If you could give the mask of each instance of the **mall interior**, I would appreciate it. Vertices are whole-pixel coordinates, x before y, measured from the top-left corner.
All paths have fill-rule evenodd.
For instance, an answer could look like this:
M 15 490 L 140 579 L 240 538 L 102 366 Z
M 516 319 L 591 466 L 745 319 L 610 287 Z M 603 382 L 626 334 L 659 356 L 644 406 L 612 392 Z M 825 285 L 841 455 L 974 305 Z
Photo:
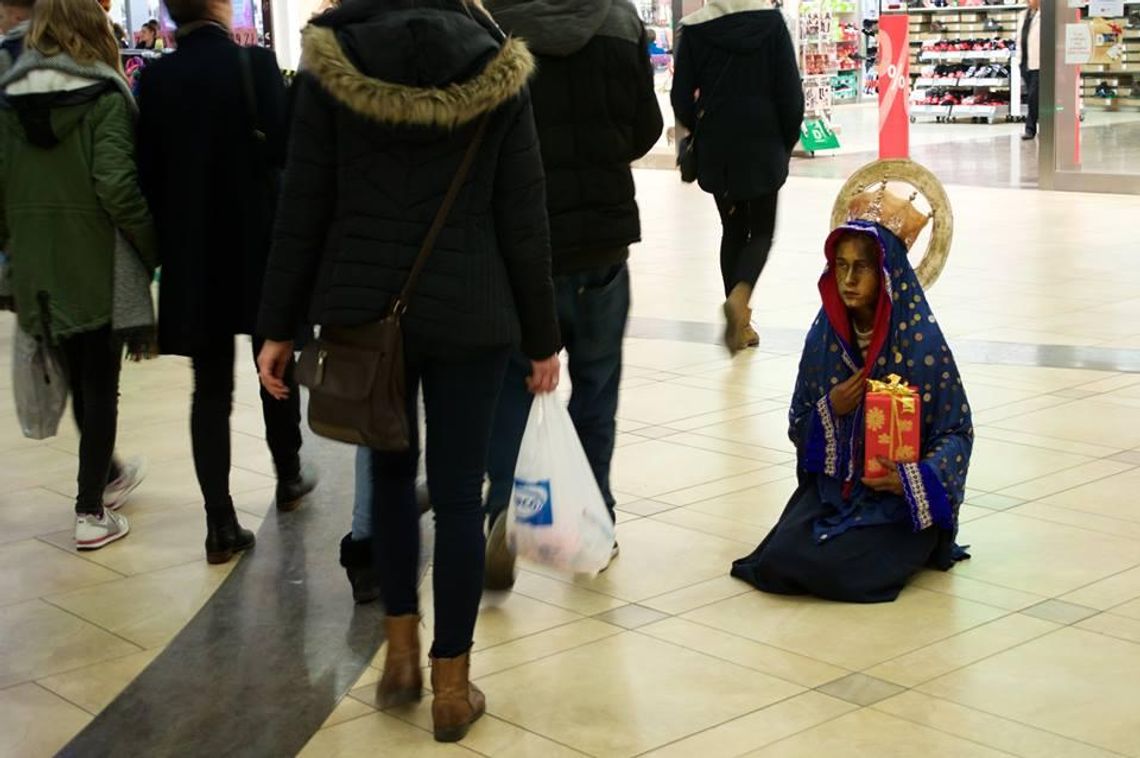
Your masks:
M 238 360 L 231 486 L 242 523 L 257 533 L 256 549 L 222 566 L 206 563 L 188 420 L 192 376 L 186 359 L 167 357 L 124 366 L 117 448 L 148 459 L 149 475 L 126 507 L 130 537 L 96 552 L 76 552 L 71 525 L 78 435 L 68 420 L 50 440 L 24 439 L 13 397 L 12 314 L 0 313 L 0 756 L 631 756 L 1140 757 L 1140 511 L 1131 499 L 1140 489 L 1140 268 L 1133 264 L 1140 224 L 1140 2 L 1042 0 L 1041 123 L 1037 140 L 1022 140 L 1026 101 L 1014 53 L 1021 2 L 793 0 L 781 4 L 803 68 L 808 113 L 779 207 L 775 245 L 752 302 L 760 346 L 733 356 L 724 350 L 718 214 L 710 196 L 678 179 L 670 101 L 676 21 L 703 3 L 634 0 L 645 24 L 656 31 L 657 88 L 668 126 L 655 150 L 634 168 L 643 238 L 630 255 L 632 293 L 612 476 L 621 554 L 605 572 L 589 578 L 523 562 L 514 591 L 485 593 L 475 634 L 471 678 L 487 695 L 487 714 L 460 743 L 434 743 L 430 701 L 385 710 L 375 698 L 385 653 L 380 604 L 355 605 L 337 554 L 353 502 L 353 454 L 305 430 L 304 456 L 320 470 L 321 485 L 295 513 L 278 512 L 254 365 Z M 921 570 L 894 603 L 855 604 L 763 593 L 729 574 L 776 523 L 796 486 L 799 465 L 786 423 L 805 337 L 819 311 L 823 248 L 850 177 L 882 156 L 909 157 L 937 179 L 920 185 L 915 203 L 952 230 L 940 275 L 926 291 L 967 389 L 976 434 L 957 538 L 971 556 L 948 571 Z M 272 45 L 285 72 L 298 66 L 300 29 L 316 9 L 314 0 L 235 1 L 248 43 Z M 880 115 L 878 53 L 889 45 L 877 26 L 903 15 L 908 110 L 889 134 Z M 165 12 L 151 0 L 130 0 L 111 12 L 130 31 Z M 938 246 L 928 230 L 912 249 L 913 265 Z M 431 627 L 431 580 L 422 583 L 426 629 Z M 142 64 L 162 51 L 129 51 Z M 1083 50 L 1075 27 L 1091 29 Z

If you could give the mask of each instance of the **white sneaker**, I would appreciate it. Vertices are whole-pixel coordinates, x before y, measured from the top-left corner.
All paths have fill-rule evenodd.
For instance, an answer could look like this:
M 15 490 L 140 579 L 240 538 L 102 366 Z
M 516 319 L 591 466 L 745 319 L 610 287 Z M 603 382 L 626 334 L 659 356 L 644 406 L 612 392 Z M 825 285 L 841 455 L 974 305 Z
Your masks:
M 105 488 L 103 499 L 105 508 L 115 511 L 119 510 L 126 502 L 129 497 L 145 478 L 147 469 L 146 460 L 140 457 L 136 457 L 129 460 L 122 466 L 119 477 Z
M 89 514 L 77 515 L 75 536 L 76 546 L 78 550 L 93 550 L 101 548 L 126 536 L 131 531 L 126 517 L 109 510 L 104 510 L 102 517 Z

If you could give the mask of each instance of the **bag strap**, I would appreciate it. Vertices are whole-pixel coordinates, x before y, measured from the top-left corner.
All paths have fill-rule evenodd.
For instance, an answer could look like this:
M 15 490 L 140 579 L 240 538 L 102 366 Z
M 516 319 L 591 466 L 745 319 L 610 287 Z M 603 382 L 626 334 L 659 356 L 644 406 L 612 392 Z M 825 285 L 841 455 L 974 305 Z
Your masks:
M 256 91 L 249 49 L 243 46 L 239 46 L 238 53 L 241 71 L 241 78 L 243 90 L 243 98 L 251 130 L 251 134 L 256 142 L 265 144 L 267 137 L 261 126 L 260 119 L 258 113 Z
M 422 273 L 473 165 L 476 156 L 485 136 L 491 115 L 489 112 L 480 120 L 476 132 L 468 145 L 462 161 L 453 178 L 442 203 L 420 248 L 419 252 L 403 288 L 392 305 L 390 313 L 398 317 L 403 315 L 407 310 L 411 295 Z

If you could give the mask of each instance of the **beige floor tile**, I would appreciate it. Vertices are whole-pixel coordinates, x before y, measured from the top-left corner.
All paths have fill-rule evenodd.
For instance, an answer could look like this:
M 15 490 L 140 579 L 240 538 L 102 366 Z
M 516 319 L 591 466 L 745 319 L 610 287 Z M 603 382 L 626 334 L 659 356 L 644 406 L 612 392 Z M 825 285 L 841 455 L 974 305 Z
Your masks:
M 1112 456 L 1118 451 L 1114 448 L 1109 446 L 1091 444 L 1027 433 L 1014 431 L 991 425 L 986 425 L 976 429 L 979 435 L 995 440 L 1045 449 L 1057 452 L 1069 453 L 1086 456 L 1093 458 L 1102 458 Z
M 0 606 L 27 600 L 48 594 L 68 591 L 119 579 L 121 575 L 39 541 L 30 539 L 0 546 Z
M 597 620 L 628 630 L 638 629 L 668 618 L 668 615 L 642 605 L 634 604 L 627 604 L 597 616 Z
M 382 673 L 381 669 L 373 665 L 369 665 L 358 679 L 352 686 L 353 691 L 357 690 L 361 688 L 374 687 L 380 680 Z M 378 665 L 383 666 L 383 656 L 378 653 L 374 661 Z
M 41 679 L 37 683 L 95 716 L 105 708 L 160 654 L 161 649 L 153 649 Z
M 1112 607 L 1111 612 L 1114 614 L 1120 615 L 1135 619 L 1140 621 L 1140 598 Z
M 1011 588 L 1052 597 L 1066 593 L 1140 564 L 1140 543 L 1008 513 L 998 513 L 982 522 L 963 538 L 971 544 L 972 559 L 958 564 L 954 570 L 965 576 Z M 1063 556 L 1065 560 L 1043 560 L 1042 556 Z
M 848 670 L 822 662 L 812 657 L 804 656 L 680 618 L 672 618 L 641 628 L 641 633 L 678 645 L 806 687 L 814 688 L 848 675 Z
M 195 561 L 181 566 L 134 576 L 86 589 L 50 596 L 47 600 L 57 606 L 117 634 L 147 650 L 165 645 L 203 605 L 228 575 L 234 563 L 223 566 L 210 566 L 203 561 Z
M 595 578 L 583 578 L 574 581 L 579 586 L 629 602 L 638 602 L 729 574 L 732 561 L 749 552 L 748 545 L 677 527 L 650 519 L 642 519 L 622 526 L 619 537 L 622 553 L 607 571 Z M 548 573 L 544 569 L 534 568 L 543 573 Z
M 520 571 L 513 592 L 573 612 L 582 616 L 594 616 L 621 606 L 625 602 L 612 596 L 592 591 L 584 587 L 530 571 Z
M 970 578 L 955 570 L 946 572 L 930 570 L 919 573 L 912 582 L 912 586 L 918 587 L 1011 611 L 1020 610 L 1045 600 L 1045 596 L 1008 588 Z
M 969 483 L 972 487 L 988 492 L 996 492 L 1089 462 L 1089 457 L 1058 452 L 990 439 L 979 434 L 970 461 Z
M 855 705 L 815 692 L 806 692 L 781 702 L 700 733 L 649 753 L 647 758 L 689 758 L 696 755 L 705 758 L 732 758 L 765 746 L 838 717 L 855 709 Z
M 767 747 L 747 754 L 748 758 L 815 758 L 832 755 L 848 758 L 913 758 L 920 755 L 926 758 L 997 758 L 1006 754 L 971 741 L 928 728 L 870 709 L 864 709 L 838 718 Z
M 345 697 L 336 707 L 320 729 L 326 729 L 374 713 L 375 709 L 360 701 L 350 697 Z
M 780 450 L 721 439 L 704 434 L 699 430 L 694 432 L 679 432 L 667 438 L 670 443 L 682 445 L 708 451 L 722 453 L 747 458 L 768 464 L 782 464 L 795 461 L 795 454 L 793 450 L 789 449 Z
M 585 619 L 483 649 L 472 656 L 472 676 L 476 678 L 488 676 L 592 643 L 622 633 L 621 628 L 597 619 Z
M 1051 599 L 1025 609 L 1021 611 L 1023 615 L 1048 621 L 1061 625 L 1071 625 L 1095 615 L 1099 612 L 1089 607 L 1054 599 Z
M 853 605 L 827 602 L 806 598 L 792 598 L 755 592 L 693 611 L 684 618 L 854 671 L 865 669 L 1005 615 L 997 608 L 910 587 L 894 603 L 877 605 Z M 835 629 L 844 629 L 845 644 L 835 645 Z
M 1041 504 L 1124 520 L 1140 521 L 1140 513 L 1134 504 L 1134 495 L 1140 488 L 1140 469 L 1132 469 L 1125 472 L 1074 488 L 1042 499 Z
M 786 465 L 768 465 L 768 466 L 751 471 L 657 496 L 658 501 L 676 506 L 690 505 L 720 496 L 736 493 L 746 489 L 772 482 L 785 480 L 790 472 Z
M 695 430 L 700 434 L 724 440 L 762 447 L 793 454 L 795 450 L 788 437 L 787 408 L 782 408 L 768 412 L 734 419 Z
M 1119 573 L 1076 590 L 1061 597 L 1062 600 L 1103 610 L 1113 609 L 1117 613 L 1117 606 L 1140 597 L 1140 566 Z
M 706 427 L 749 416 L 780 410 L 784 407 L 783 403 L 773 400 L 756 400 L 743 388 L 736 385 L 726 384 L 716 389 L 708 389 L 693 387 L 681 380 L 667 383 L 667 385 L 692 391 L 708 392 L 716 396 L 732 397 L 735 404 L 722 406 L 712 411 L 701 411 L 670 421 L 668 427 L 687 433 L 691 433 Z
M 779 519 L 796 487 L 795 471 L 789 472 L 782 478 L 732 493 L 720 495 L 712 498 L 694 503 L 688 507 L 692 510 L 728 520 L 752 525 L 754 530 L 750 534 L 748 541 L 758 544 Z
M 475 644 L 473 649 L 477 652 L 487 648 L 581 620 L 583 615 L 516 593 L 484 593 L 475 631 Z M 422 629 L 432 630 L 434 622 L 434 610 L 430 595 L 421 588 Z M 377 666 L 383 660 L 378 656 Z
M 443 745 L 434 742 L 431 734 L 386 714 L 374 713 L 318 731 L 298 755 L 308 758 L 370 758 L 377 755 L 391 755 L 403 758 L 429 758 L 453 756 L 474 756 L 478 754 L 457 745 Z
M 1079 629 L 1065 628 L 924 685 L 920 688 L 922 692 L 1110 750 L 1133 755 L 1140 753 L 1140 710 L 1136 710 L 1134 698 L 1136 682 L 1140 680 L 1140 645 Z
M 868 706 L 898 694 L 904 690 L 902 686 L 862 673 L 855 673 L 828 683 L 818 688 L 819 692 L 862 707 Z
M 937 698 L 911 691 L 877 704 L 875 709 L 923 726 L 975 741 L 1023 758 L 1061 757 L 1070 758 L 1108 758 L 1116 755 L 1079 742 Z
M 1140 447 L 1140 431 L 1130 413 L 1124 412 L 1118 404 L 1094 398 L 1075 402 L 1064 407 L 1063 412 L 1053 411 L 1046 409 L 994 424 L 1008 429 L 1109 447 L 1124 450 Z
M 653 425 L 669 425 L 673 422 L 715 412 L 722 412 L 748 403 L 748 398 L 739 392 L 725 391 L 720 392 L 666 383 L 658 383 L 651 386 L 639 387 L 636 392 L 627 393 L 621 398 L 618 415 L 627 419 Z
M 688 508 L 682 507 L 651 517 L 654 520 L 732 541 L 738 541 L 745 545 L 758 544 L 766 534 L 753 525 L 708 514 Z
M 630 631 L 580 648 L 480 680 L 493 715 L 588 754 L 598 756 L 630 756 L 673 741 L 799 693 L 801 687 Z
M 1140 539 L 1140 520 L 1126 520 L 1068 508 L 1046 505 L 1040 502 L 1034 502 L 1011 508 L 1009 512 L 1020 516 L 1078 528 L 1119 538 Z
M 0 544 L 20 541 L 68 528 L 74 528 L 74 499 L 43 488 L 32 488 L 14 492 L 0 486 Z M 0 474 L 0 481 L 6 477 Z
M 75 498 L 78 460 L 74 455 L 43 446 L 19 447 L 4 453 L 4 466 L 0 476 L 1 503 L 5 503 L 10 493 L 36 487 L 46 487 L 70 499 Z
M 624 342 L 623 360 L 627 365 L 641 368 L 674 371 L 682 368 L 720 360 L 728 364 L 727 354 L 722 346 L 663 340 L 654 340 L 630 338 Z
M 641 601 L 642 605 L 670 615 L 679 615 L 709 604 L 754 591 L 751 586 L 726 574 L 691 586 Z
M 22 758 L 47 758 L 54 755 L 91 721 L 91 716 L 73 705 L 34 684 L 26 684 L 0 691 L 0 755 Z
M 1013 614 L 939 641 L 869 669 L 867 674 L 907 687 L 913 687 L 1053 631 L 1060 627 L 1055 623 L 1018 614 Z
M 204 543 L 206 530 L 205 515 L 199 506 L 182 506 L 137 513 L 129 503 L 123 512 L 130 519 L 131 533 L 126 538 L 106 548 L 85 554 L 86 559 L 124 575 L 144 574 L 205 559 Z M 48 534 L 42 539 L 62 548 L 74 551 L 74 530 Z M 243 526 L 256 532 L 262 521 L 253 515 L 244 515 L 241 519 Z
M 641 517 L 651 516 L 666 511 L 671 510 L 677 506 L 650 499 L 641 499 L 626 503 L 618 503 L 617 510 Z
M 665 441 L 648 441 L 620 448 L 616 451 L 613 465 L 612 486 L 617 490 L 641 497 L 658 499 L 656 496 L 734 476 L 762 468 L 764 464 L 746 459 L 672 444 Z
M 140 648 L 67 612 L 38 600 L 0 608 L 0 688 L 53 675 L 139 652 Z
M 1095 632 L 1131 642 L 1140 643 L 1140 619 L 1132 618 L 1112 613 L 1102 613 L 1077 623 L 1077 627 L 1086 630 Z
M 1095 460 L 1002 490 L 998 493 L 1026 500 L 1036 500 L 1094 483 L 1129 470 L 1134 470 L 1132 466 L 1108 460 Z

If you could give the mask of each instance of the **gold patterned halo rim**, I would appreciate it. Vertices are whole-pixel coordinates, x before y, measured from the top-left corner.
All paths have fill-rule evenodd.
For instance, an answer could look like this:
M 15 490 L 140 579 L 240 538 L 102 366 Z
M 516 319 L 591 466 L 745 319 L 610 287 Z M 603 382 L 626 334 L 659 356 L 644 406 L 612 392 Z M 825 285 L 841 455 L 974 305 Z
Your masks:
M 908 184 L 925 198 L 931 209 L 931 235 L 921 261 L 915 267 L 917 277 L 924 289 L 929 290 L 940 276 L 946 264 L 953 236 L 953 214 L 949 199 L 941 182 L 925 167 L 908 159 L 875 160 L 859 169 L 848 179 L 837 197 L 832 212 L 831 229 L 848 221 L 848 210 L 853 200 L 862 193 L 885 182 L 896 182 Z

